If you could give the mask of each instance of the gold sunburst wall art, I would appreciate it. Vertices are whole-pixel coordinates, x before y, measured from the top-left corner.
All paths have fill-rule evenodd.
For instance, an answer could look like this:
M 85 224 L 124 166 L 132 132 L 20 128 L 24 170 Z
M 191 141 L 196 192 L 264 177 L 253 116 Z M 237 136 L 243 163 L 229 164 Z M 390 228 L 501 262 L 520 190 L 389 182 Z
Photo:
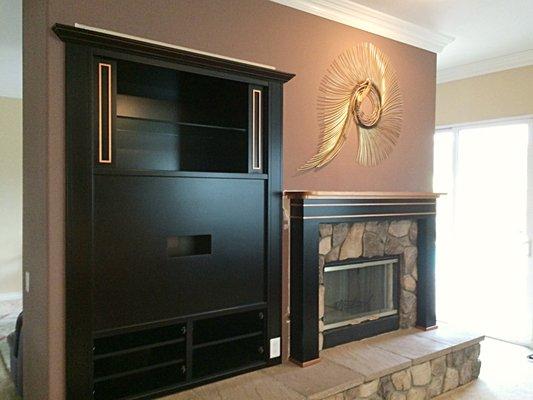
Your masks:
M 336 58 L 330 66 L 319 87 L 318 112 L 320 135 L 317 152 L 308 162 L 299 168 L 300 172 L 322 167 L 331 162 L 341 150 L 350 132 L 356 130 L 358 137 L 358 146 L 355 156 L 356 163 L 366 166 L 375 166 L 390 155 L 399 138 L 402 121 L 403 102 L 396 74 L 387 56 L 371 43 L 361 43 L 345 51 Z

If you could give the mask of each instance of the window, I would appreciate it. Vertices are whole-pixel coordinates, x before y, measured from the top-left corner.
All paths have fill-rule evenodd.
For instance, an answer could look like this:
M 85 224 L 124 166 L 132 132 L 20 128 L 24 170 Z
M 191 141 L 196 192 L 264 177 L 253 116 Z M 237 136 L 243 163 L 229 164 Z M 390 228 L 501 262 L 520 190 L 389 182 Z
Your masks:
M 504 123 L 475 125 L 438 130 L 435 135 L 434 180 L 434 191 L 448 193 L 439 200 L 437 214 L 437 311 L 440 320 L 465 327 L 483 331 L 489 335 L 515 342 L 530 343 L 532 334 L 532 324 L 531 299 L 533 291 L 529 253 L 528 214 L 533 207 L 528 206 L 528 167 L 531 156 L 528 146 L 532 123 L 528 121 L 514 121 Z

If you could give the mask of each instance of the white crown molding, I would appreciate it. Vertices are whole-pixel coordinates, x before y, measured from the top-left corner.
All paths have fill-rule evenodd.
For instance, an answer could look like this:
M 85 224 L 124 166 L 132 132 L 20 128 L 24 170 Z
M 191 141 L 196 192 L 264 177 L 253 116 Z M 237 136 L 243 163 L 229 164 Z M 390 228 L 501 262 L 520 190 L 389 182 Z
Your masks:
M 533 50 L 528 50 L 526 51 L 520 52 L 467 64 L 443 69 L 437 71 L 437 82 L 438 84 L 492 73 L 526 66 L 533 65 Z
M 375 10 L 371 8 L 361 5 L 349 0 L 269 0 L 271 1 L 344 24 L 391 39 L 436 53 L 441 52 L 445 46 L 452 42 L 455 38 L 439 33 L 435 32 L 421 26 Z

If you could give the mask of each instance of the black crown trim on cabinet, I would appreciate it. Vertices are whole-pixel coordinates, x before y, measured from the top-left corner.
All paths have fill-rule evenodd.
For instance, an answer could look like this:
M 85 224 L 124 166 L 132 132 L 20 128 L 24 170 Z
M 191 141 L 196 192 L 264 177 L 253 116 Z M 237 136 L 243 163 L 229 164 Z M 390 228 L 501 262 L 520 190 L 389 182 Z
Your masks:
M 252 65 L 196 53 L 132 39 L 57 23 L 53 26 L 53 30 L 60 39 L 66 42 L 74 43 L 113 50 L 127 51 L 135 54 L 159 58 L 189 66 L 200 67 L 215 68 L 220 71 L 224 71 L 244 75 L 251 77 L 286 82 L 296 76 L 293 74 Z
M 270 339 L 281 337 L 282 118 L 283 84 L 295 75 L 92 31 L 56 24 L 52 30 L 65 42 L 66 116 L 66 391 L 68 400 L 151 399 L 184 389 L 282 362 L 280 356 L 269 356 Z M 252 95 L 261 89 L 261 100 L 253 109 Z M 103 76 L 98 76 L 98 63 L 109 65 Z M 256 115 L 256 132 L 249 118 Z

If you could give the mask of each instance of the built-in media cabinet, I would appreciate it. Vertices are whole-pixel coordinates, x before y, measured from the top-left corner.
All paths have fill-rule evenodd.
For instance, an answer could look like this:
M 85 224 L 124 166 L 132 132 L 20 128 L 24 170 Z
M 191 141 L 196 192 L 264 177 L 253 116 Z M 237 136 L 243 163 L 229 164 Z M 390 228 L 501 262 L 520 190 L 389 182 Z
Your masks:
M 66 43 L 66 288 L 66 370 L 68 399 L 130 399 L 153 398 L 199 384 L 280 362 L 279 343 L 281 332 L 281 168 L 282 84 L 294 76 L 275 70 L 137 40 L 58 24 L 53 31 Z

